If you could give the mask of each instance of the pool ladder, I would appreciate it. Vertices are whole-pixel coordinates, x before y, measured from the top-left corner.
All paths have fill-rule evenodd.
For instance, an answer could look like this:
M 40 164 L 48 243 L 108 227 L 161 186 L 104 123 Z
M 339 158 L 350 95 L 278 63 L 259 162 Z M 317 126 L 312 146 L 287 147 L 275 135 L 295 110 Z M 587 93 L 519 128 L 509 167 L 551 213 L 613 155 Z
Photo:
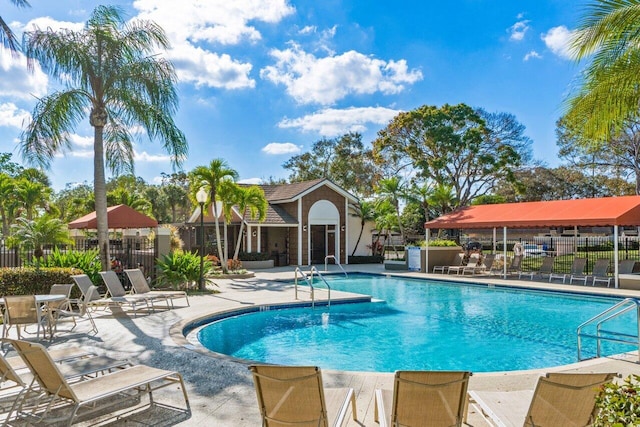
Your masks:
M 577 329 L 578 361 L 584 360 L 582 356 L 581 338 L 592 338 L 596 339 L 597 348 L 596 357 L 601 357 L 601 341 L 607 341 L 633 345 L 637 345 L 638 349 L 638 357 L 640 362 L 640 300 L 633 298 L 626 298 L 618 303 L 581 324 Z M 636 315 L 636 322 L 639 333 L 635 335 L 614 331 L 602 329 L 603 324 L 608 321 L 631 311 L 635 309 Z M 586 333 L 582 331 L 585 326 L 595 326 L 596 330 L 595 335 L 592 333 Z
M 346 277 L 348 277 L 347 273 L 342 266 L 337 260 L 334 255 L 329 255 L 325 257 L 324 262 L 325 266 L 324 270 L 327 271 L 328 271 L 328 261 L 329 259 L 333 259 L 335 264 L 336 265 L 341 269 L 345 276 Z
M 311 293 L 312 304 L 312 308 L 315 308 L 315 288 L 313 282 L 314 272 L 322 281 L 326 286 L 328 290 L 328 296 L 327 305 L 330 309 L 331 299 L 331 287 L 322 275 L 315 266 L 312 266 L 310 270 L 308 276 L 300 267 L 296 267 L 295 272 L 295 299 L 298 300 L 298 272 L 300 275 L 310 287 Z

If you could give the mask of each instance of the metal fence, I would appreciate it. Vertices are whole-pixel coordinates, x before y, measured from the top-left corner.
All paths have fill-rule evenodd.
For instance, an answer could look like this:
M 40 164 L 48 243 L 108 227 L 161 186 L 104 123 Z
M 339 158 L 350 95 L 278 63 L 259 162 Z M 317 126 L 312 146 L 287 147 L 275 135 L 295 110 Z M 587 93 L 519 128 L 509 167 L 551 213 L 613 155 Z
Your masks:
M 555 256 L 554 271 L 558 273 L 569 273 L 574 258 L 587 258 L 586 274 L 591 273 L 594 264 L 599 258 L 609 259 L 611 267 L 614 262 L 614 241 L 613 236 L 578 236 L 574 237 L 556 236 L 534 236 L 529 238 L 507 239 L 507 256 L 513 256 L 515 243 L 520 243 L 523 253 L 523 259 L 521 267 L 523 271 L 535 271 L 540 267 L 543 257 Z M 619 260 L 631 259 L 640 261 L 640 239 L 636 236 L 625 236 L 618 239 Z M 504 252 L 504 242 L 499 239 L 494 242 L 492 238 L 474 238 L 469 240 L 481 242 L 484 253 L 489 253 L 495 250 L 499 254 Z

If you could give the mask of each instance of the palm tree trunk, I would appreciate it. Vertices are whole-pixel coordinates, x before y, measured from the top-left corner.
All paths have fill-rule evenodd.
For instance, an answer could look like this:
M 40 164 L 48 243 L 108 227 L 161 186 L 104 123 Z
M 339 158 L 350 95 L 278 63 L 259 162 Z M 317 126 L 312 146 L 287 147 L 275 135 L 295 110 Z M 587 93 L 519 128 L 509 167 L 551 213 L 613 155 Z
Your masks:
M 365 221 L 361 221 L 361 229 L 357 240 L 352 253 L 351 256 L 355 256 L 355 253 L 357 249 L 359 243 L 363 234 L 364 227 L 365 225 Z
M 219 224 L 217 208 L 215 200 L 215 193 L 213 193 L 211 203 L 214 217 L 215 225 L 215 230 L 217 245 L 217 249 L 223 273 L 227 274 L 227 267 L 226 260 L 223 254 L 220 236 L 220 226 Z
M 104 271 L 110 270 L 110 257 L 109 250 L 108 227 L 106 185 L 104 159 L 103 130 L 103 126 L 94 126 L 94 190 L 96 214 L 98 238 L 99 249 L 100 253 L 101 267 Z
M 244 223 L 245 219 L 243 215 L 242 221 L 241 219 L 240 227 L 236 244 L 233 258 L 234 260 L 238 258 L 239 251 L 241 243 L 243 229 L 244 227 Z

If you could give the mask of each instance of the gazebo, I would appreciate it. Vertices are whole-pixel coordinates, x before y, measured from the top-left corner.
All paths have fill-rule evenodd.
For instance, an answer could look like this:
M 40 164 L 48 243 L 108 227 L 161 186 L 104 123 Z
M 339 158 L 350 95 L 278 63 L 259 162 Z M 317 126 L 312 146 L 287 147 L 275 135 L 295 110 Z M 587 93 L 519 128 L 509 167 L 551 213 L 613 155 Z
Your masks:
M 158 224 L 156 220 L 145 215 L 126 205 L 122 204 L 113 206 L 107 208 L 108 222 L 109 229 L 149 228 L 156 228 Z M 96 212 L 95 211 L 68 223 L 68 229 L 97 229 L 97 223 Z
M 580 226 L 603 227 L 613 227 L 614 255 L 614 273 L 615 287 L 619 288 L 619 274 L 618 270 L 619 256 L 619 226 L 640 226 L 640 196 L 622 196 L 616 197 L 512 203 L 470 206 L 461 208 L 455 211 L 425 223 L 428 246 L 429 229 L 493 229 L 495 235 L 498 228 L 503 228 L 504 255 L 506 259 L 507 237 L 507 228 L 575 227 Z M 506 277 L 507 267 L 505 262 L 503 276 Z

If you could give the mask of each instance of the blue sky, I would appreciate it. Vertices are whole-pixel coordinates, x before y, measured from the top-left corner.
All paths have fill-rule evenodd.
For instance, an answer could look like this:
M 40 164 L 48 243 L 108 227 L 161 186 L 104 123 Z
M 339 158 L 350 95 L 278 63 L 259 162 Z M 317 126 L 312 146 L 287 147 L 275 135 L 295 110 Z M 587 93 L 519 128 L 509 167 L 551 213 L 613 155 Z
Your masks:
M 152 19 L 165 29 L 173 47 L 165 54 L 175 65 L 179 79 L 180 108 L 174 119 L 186 135 L 190 148 L 184 170 L 207 164 L 214 158 L 225 158 L 245 182 L 289 176 L 281 165 L 293 155 L 309 150 L 312 144 L 323 137 L 332 138 L 350 131 L 360 131 L 366 144 L 398 113 L 422 106 L 463 103 L 492 112 L 512 112 L 533 141 L 534 157 L 550 166 L 558 166 L 554 124 L 562 113 L 564 100 L 582 66 L 569 58 L 565 42 L 581 16 L 585 1 L 541 0 L 480 0 L 379 2 L 367 0 L 180 0 L 123 0 L 110 3 L 123 7 L 131 19 Z M 8 53 L 0 50 L 0 152 L 13 152 L 15 161 L 20 161 L 17 145 L 24 123 L 28 121 L 37 97 L 43 97 L 58 84 L 40 71 L 28 74 L 24 58 L 12 59 Z M 0 0 L 0 14 L 20 34 L 37 24 L 41 28 L 73 27 L 79 30 L 98 2 L 83 0 L 31 0 L 31 9 L 18 9 L 7 0 Z M 72 149 L 55 159 L 48 173 L 56 191 L 73 182 L 92 182 L 92 131 L 87 120 L 72 136 Z M 154 184 L 162 172 L 171 173 L 171 163 L 158 142 L 142 136 L 136 146 L 136 175 Z

